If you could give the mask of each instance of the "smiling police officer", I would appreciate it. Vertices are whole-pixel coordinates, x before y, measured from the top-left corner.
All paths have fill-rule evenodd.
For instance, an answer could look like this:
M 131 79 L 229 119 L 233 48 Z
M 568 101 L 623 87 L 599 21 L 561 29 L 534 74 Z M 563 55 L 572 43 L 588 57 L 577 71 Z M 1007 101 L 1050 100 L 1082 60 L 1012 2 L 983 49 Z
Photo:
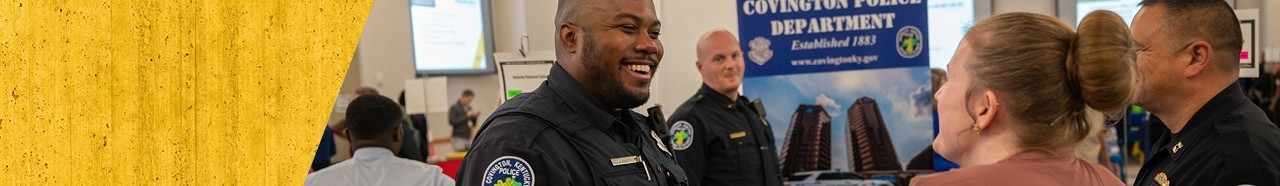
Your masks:
M 698 43 L 696 64 L 704 83 L 699 91 L 679 107 L 669 121 L 671 128 L 668 133 L 671 145 L 681 166 L 687 171 L 691 185 L 781 185 L 779 166 L 774 143 L 773 132 L 763 119 L 764 113 L 738 92 L 743 77 L 744 63 L 738 41 L 733 34 L 724 29 L 715 29 L 703 35 Z
M 534 92 L 519 95 L 502 104 L 482 126 L 459 171 L 458 178 L 460 185 L 520 185 L 524 186 L 599 185 L 684 185 L 687 179 L 655 131 L 651 130 L 641 116 L 629 110 L 646 102 L 649 97 L 649 84 L 663 55 L 662 45 L 659 39 L 660 23 L 657 19 L 651 0 L 629 0 L 607 1 L 585 0 L 560 0 L 557 13 L 556 61 L 547 78 Z

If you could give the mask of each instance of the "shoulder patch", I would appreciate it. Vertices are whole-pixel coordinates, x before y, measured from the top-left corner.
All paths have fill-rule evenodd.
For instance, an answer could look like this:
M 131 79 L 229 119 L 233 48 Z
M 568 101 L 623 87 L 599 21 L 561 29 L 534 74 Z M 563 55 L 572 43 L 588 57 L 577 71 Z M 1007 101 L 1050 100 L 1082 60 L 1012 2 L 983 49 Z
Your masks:
M 502 156 L 491 162 L 484 171 L 483 181 L 482 186 L 533 186 L 535 176 L 532 168 L 529 163 L 520 157 L 512 156 Z
M 693 133 L 693 129 L 690 123 L 686 121 L 678 121 L 673 124 L 669 132 L 671 139 L 672 148 L 675 150 L 684 150 L 691 146 L 694 137 Z

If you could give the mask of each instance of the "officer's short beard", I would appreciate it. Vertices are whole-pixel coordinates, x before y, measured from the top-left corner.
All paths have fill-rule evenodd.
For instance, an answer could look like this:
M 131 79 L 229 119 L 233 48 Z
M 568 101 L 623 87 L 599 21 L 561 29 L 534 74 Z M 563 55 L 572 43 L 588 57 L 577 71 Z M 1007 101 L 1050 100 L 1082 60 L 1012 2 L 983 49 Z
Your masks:
M 603 58 L 596 52 L 595 39 L 590 35 L 584 35 L 585 41 L 583 47 L 583 63 L 587 76 L 595 85 L 595 87 L 599 87 L 603 92 L 593 95 L 600 95 L 605 96 L 596 98 L 606 105 L 610 105 L 619 108 L 631 109 L 639 106 L 648 101 L 650 95 L 648 91 L 640 92 L 634 91 L 630 91 L 626 88 L 621 76 L 624 75 L 620 69 L 626 57 L 621 58 L 616 61 L 611 61 Z M 654 74 L 655 70 L 650 72 L 652 78 Z M 614 63 L 611 69 L 609 63 Z

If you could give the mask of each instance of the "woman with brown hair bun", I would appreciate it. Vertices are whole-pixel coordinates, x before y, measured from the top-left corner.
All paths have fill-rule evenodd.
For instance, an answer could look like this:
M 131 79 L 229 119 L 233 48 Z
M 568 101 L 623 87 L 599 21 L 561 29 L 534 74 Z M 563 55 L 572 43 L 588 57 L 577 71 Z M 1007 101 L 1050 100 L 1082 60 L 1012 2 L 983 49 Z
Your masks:
M 1084 111 L 1090 108 L 1107 113 L 1121 109 L 1127 105 L 1132 87 L 1134 52 L 1127 25 L 1119 16 L 1110 11 L 1096 11 L 1084 16 L 1077 33 L 1057 18 L 1033 13 L 1006 13 L 987 18 L 978 23 L 965 35 L 948 67 L 948 79 L 934 96 L 939 110 L 940 131 L 932 146 L 940 155 L 959 164 L 961 168 L 946 172 L 911 179 L 911 185 L 1125 185 L 1104 167 L 1075 157 L 1070 149 L 1090 134 L 1090 126 L 1084 118 Z

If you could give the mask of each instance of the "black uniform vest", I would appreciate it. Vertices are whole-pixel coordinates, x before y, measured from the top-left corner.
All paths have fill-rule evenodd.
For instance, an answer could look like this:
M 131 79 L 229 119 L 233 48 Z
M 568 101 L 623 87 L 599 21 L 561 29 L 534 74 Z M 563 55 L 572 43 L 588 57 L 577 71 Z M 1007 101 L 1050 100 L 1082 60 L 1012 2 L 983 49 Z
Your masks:
M 592 124 L 579 115 L 566 113 L 572 109 L 552 90 L 545 84 L 532 92 L 519 95 L 509 100 L 494 112 L 481 128 L 476 137 L 487 128 L 492 118 L 517 115 L 530 117 L 542 121 L 529 124 L 543 125 L 556 131 L 571 144 L 573 151 L 583 157 L 595 179 L 594 185 L 644 185 L 677 186 L 687 185 L 688 179 L 664 145 L 660 144 L 656 133 L 644 124 L 636 124 L 645 134 L 636 135 L 641 139 L 634 140 L 639 147 L 627 148 L 628 145 L 615 141 L 602 131 L 591 128 Z M 635 163 L 628 163 L 627 158 L 632 156 L 644 158 Z M 642 118 L 627 110 L 626 114 L 632 114 L 633 118 Z

